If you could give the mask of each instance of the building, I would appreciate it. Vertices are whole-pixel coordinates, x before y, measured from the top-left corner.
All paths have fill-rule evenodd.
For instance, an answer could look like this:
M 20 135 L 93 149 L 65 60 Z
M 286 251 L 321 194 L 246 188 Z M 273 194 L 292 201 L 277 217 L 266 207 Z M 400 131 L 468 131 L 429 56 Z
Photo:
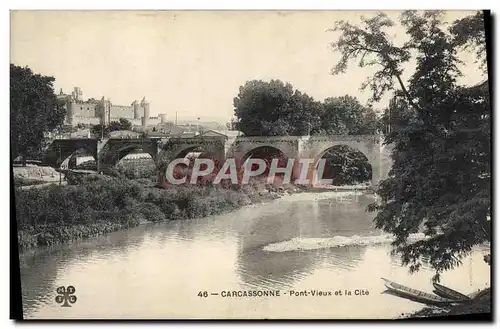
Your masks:
M 82 92 L 79 87 L 75 87 L 71 95 L 64 94 L 61 88 L 58 99 L 65 103 L 66 111 L 65 123 L 69 125 L 75 126 L 79 124 L 94 125 L 100 124 L 107 125 L 113 121 L 117 121 L 121 118 L 129 120 L 133 125 L 146 127 L 147 126 L 160 124 L 165 122 L 166 114 L 160 114 L 156 117 L 150 115 L 150 105 L 145 96 L 140 103 L 136 100 L 129 105 L 114 105 L 110 100 L 103 97 L 99 100 L 91 99 L 84 101 L 82 97 Z

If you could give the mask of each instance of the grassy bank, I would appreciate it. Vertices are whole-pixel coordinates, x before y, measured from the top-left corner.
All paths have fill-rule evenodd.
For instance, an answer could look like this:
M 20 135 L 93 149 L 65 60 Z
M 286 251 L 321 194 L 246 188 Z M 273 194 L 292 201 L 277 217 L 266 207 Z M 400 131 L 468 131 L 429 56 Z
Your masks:
M 19 246 L 22 251 L 37 247 L 48 246 L 96 236 L 118 230 L 137 226 L 142 223 L 186 219 L 219 214 L 233 210 L 246 205 L 276 198 L 275 194 L 262 192 L 251 186 L 235 186 L 231 188 L 223 188 L 219 186 L 197 186 L 193 185 L 177 186 L 167 189 L 156 189 L 148 179 L 136 180 L 96 175 L 77 177 L 77 181 L 70 181 L 68 186 L 60 186 L 54 185 L 38 189 L 16 190 L 15 195 Z

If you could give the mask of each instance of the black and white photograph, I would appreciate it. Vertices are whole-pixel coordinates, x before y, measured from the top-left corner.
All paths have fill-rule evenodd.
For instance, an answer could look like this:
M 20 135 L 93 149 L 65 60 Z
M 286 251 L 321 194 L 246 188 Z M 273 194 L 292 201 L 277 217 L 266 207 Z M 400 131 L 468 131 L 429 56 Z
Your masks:
M 491 321 L 492 218 L 492 102 L 492 18 L 489 10 L 20 10 L 10 10 L 10 84 L 11 266 L 11 310 L 19 305 L 18 320 L 397 320 L 466 317 Z

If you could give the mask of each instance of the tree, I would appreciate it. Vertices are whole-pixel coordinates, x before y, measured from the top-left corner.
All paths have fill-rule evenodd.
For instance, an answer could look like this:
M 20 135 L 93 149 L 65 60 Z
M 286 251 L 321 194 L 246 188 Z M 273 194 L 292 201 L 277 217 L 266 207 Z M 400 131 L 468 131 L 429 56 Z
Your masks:
M 321 104 L 305 94 L 293 89 L 293 85 L 277 80 L 273 80 L 266 82 L 259 80 L 248 81 L 240 88 L 238 96 L 234 100 L 235 114 L 238 121 L 237 128 L 248 136 L 298 135 L 306 135 L 309 133 L 314 133 L 319 127 L 321 108 Z
M 444 29 L 439 11 L 419 13 L 408 11 L 401 15 L 400 21 L 410 40 L 399 46 L 392 44 L 385 30 L 395 24 L 382 13 L 372 18 L 363 20 L 363 28 L 344 22 L 338 22 L 335 29 L 341 32 L 339 39 L 333 44 L 333 48 L 341 53 L 341 58 L 334 69 L 334 73 L 344 72 L 352 59 L 359 60 L 359 66 L 378 66 L 379 70 L 362 85 L 372 90 L 372 101 L 377 101 L 385 92 L 397 89 L 384 119 L 391 128 L 386 135 L 386 142 L 393 144 L 393 166 L 388 178 L 381 183 L 377 191 L 382 201 L 369 207 L 377 212 L 375 226 L 395 235 L 394 248 L 401 256 L 403 264 L 410 266 L 410 271 L 417 271 L 425 258 L 436 272 L 435 279 L 439 280 L 440 273 L 461 263 L 461 259 L 470 252 L 472 247 L 490 240 L 490 224 L 487 218 L 490 212 L 490 102 L 486 83 L 467 88 L 458 84 L 456 79 L 461 73 L 458 68 L 457 42 L 464 33 L 455 27 L 461 22 L 455 22 L 453 33 Z M 406 86 L 402 78 L 402 64 L 409 60 L 412 53 L 416 54 L 416 69 Z M 421 230 L 427 235 L 426 239 L 413 243 L 408 243 L 408 235 Z
M 456 46 L 466 50 L 471 50 L 475 51 L 477 57 L 477 61 L 480 65 L 482 70 L 486 70 L 487 61 L 486 60 L 486 41 L 484 16 L 482 12 L 478 12 L 474 15 L 468 16 L 462 19 L 455 21 L 450 29 L 453 36 L 453 41 Z
M 118 131 L 123 130 L 132 130 L 132 123 L 128 120 L 124 118 L 120 118 L 119 121 L 112 121 L 107 125 L 103 126 L 102 124 L 93 125 L 90 129 L 90 131 L 93 135 L 98 136 L 108 136 L 110 132 Z
M 330 150 L 323 156 L 326 160 L 323 176 L 324 179 L 333 179 L 332 185 L 344 185 L 362 183 L 370 180 L 372 173 L 372 169 L 365 155 L 359 151 L 345 145 L 340 145 Z
M 373 134 L 377 132 L 379 122 L 376 114 L 371 107 L 363 106 L 356 97 L 348 96 L 326 98 L 323 103 L 316 101 L 311 97 L 293 88 L 291 84 L 286 84 L 277 79 L 266 82 L 253 80 L 240 87 L 240 94 L 234 99 L 235 113 L 238 121 L 234 122 L 245 135 L 260 135 L 265 136 L 288 135 L 351 134 Z M 232 121 L 229 125 L 234 126 Z
M 63 123 L 66 112 L 62 104 L 58 101 L 53 88 L 54 77 L 40 75 L 34 73 L 29 67 L 22 67 L 10 64 L 10 126 L 11 148 L 14 157 L 21 156 L 25 162 L 27 156 L 31 153 L 39 153 L 44 139 L 44 133 L 50 131 L 59 126 Z
M 237 130 L 237 121 L 233 118 L 232 117 L 230 121 L 226 123 L 226 129 L 229 130 Z
M 121 127 L 121 123 L 118 121 L 112 121 L 108 124 L 107 128 L 109 132 L 119 131 L 122 130 Z
M 109 132 L 109 128 L 107 126 L 100 124 L 95 125 L 91 126 L 90 131 L 92 135 L 100 137 L 102 136 L 104 137 L 108 136 Z
M 119 121 L 120 126 L 120 130 L 132 130 L 132 123 L 128 120 L 124 118 L 120 118 Z

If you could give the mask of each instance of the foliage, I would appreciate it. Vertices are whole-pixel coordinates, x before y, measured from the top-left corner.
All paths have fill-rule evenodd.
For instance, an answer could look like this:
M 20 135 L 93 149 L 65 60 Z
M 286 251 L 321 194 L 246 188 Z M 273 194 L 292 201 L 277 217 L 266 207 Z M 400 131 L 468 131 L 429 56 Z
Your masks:
M 132 123 L 128 120 L 124 118 L 120 118 L 117 125 L 116 124 L 115 122 L 115 126 L 118 128 L 115 130 L 132 130 Z
M 478 62 L 483 70 L 486 70 L 487 61 L 486 54 L 486 43 L 484 15 L 483 13 L 479 11 L 474 15 L 468 16 L 462 19 L 455 21 L 450 29 L 454 39 L 453 41 L 456 46 L 461 47 L 467 50 L 475 50 Z
M 108 137 L 111 132 L 123 130 L 132 130 L 132 123 L 128 120 L 124 118 L 120 118 L 119 121 L 112 121 L 107 125 L 98 124 L 96 125 L 91 126 L 90 131 L 94 136 L 101 136 Z
M 316 102 L 310 97 L 294 89 L 291 84 L 275 80 L 269 82 L 253 81 L 248 82 L 240 88 L 240 93 L 234 101 L 235 111 L 238 121 L 229 123 L 228 127 L 234 128 L 234 123 L 246 136 L 257 135 L 269 136 L 278 135 L 323 135 L 346 134 L 358 135 L 363 134 L 375 134 L 380 128 L 380 122 L 374 110 L 370 107 L 362 105 L 357 98 L 348 95 L 340 97 L 333 97 L 325 99 L 324 103 Z M 336 173 L 335 185 L 342 185 L 361 180 L 366 180 L 365 174 L 372 175 L 367 171 L 370 167 L 365 159 L 353 161 L 354 153 L 339 152 L 335 154 L 335 161 L 345 169 L 343 174 L 336 170 L 340 167 L 330 168 L 324 168 Z M 269 157 L 274 157 L 278 155 L 270 154 L 261 154 L 259 158 L 270 161 Z M 334 162 L 328 161 L 328 165 Z
M 362 105 L 357 98 L 347 95 L 340 97 L 333 97 L 325 99 L 320 124 L 320 131 L 325 134 L 349 134 L 353 135 L 370 134 L 375 134 L 378 130 L 379 121 L 375 112 L 371 107 L 367 107 Z
M 64 122 L 65 110 L 61 103 L 58 102 L 53 87 L 54 78 L 52 77 L 35 74 L 29 67 L 21 67 L 11 64 L 10 67 L 10 124 L 11 149 L 14 158 L 20 155 L 24 159 L 31 153 L 39 153 L 41 149 L 44 138 L 44 133 L 50 131 L 59 126 Z
M 262 199 L 254 189 L 241 189 L 237 190 L 227 189 L 217 186 L 201 186 L 191 185 L 162 189 L 150 187 L 138 181 L 99 175 L 78 176 L 77 185 L 60 186 L 54 185 L 44 188 L 36 188 L 25 190 L 18 189 L 15 191 L 16 215 L 18 226 L 19 246 L 23 250 L 39 246 L 46 246 L 86 238 L 105 233 L 139 225 L 141 223 L 168 220 L 193 218 L 223 213 Z
M 96 124 L 98 125 L 92 125 L 90 129 L 91 134 L 92 134 L 95 136 L 104 136 L 104 137 L 108 136 L 109 132 L 109 130 L 107 126 L 100 124 Z
M 246 136 L 303 135 L 342 134 L 375 134 L 378 129 L 378 118 L 372 108 L 364 106 L 355 97 L 347 96 L 326 98 L 323 103 L 317 101 L 305 94 L 293 89 L 291 84 L 275 80 L 268 82 L 253 80 L 240 87 L 239 95 L 234 100 L 235 112 L 237 120 L 227 124 L 228 128 L 241 130 Z
M 331 149 L 323 156 L 326 160 L 325 168 L 323 175 L 323 179 L 333 179 L 332 185 L 338 186 L 341 185 L 351 185 L 365 182 L 370 180 L 372 175 L 372 168 L 364 154 L 352 148 L 345 145 L 340 145 Z
M 122 159 L 115 167 L 118 172 L 126 177 L 130 179 L 145 178 L 152 178 L 156 179 L 157 175 L 157 171 L 156 166 L 153 160 L 149 158 L 144 159 Z
M 235 113 L 238 120 L 237 125 L 239 130 L 248 136 L 300 135 L 306 135 L 313 132 L 319 125 L 321 109 L 321 104 L 315 101 L 307 95 L 293 89 L 292 85 L 288 83 L 286 84 L 279 80 L 273 80 L 266 82 L 259 80 L 248 81 L 240 88 L 238 96 L 234 99 Z
M 237 124 L 237 120 L 236 122 L 235 118 L 231 118 L 231 120 L 230 121 L 226 123 L 226 129 L 231 130 L 236 130 L 238 129 Z
M 341 21 L 335 28 L 341 32 L 339 40 L 333 44 L 334 49 L 341 52 L 341 58 L 334 71 L 344 72 L 350 59 L 361 59 L 360 65 L 377 65 L 381 67 L 368 82 L 373 94 L 372 100 L 378 100 L 385 92 L 393 89 L 396 81 L 399 88 L 395 93 L 384 119 L 391 129 L 386 131 L 386 142 L 393 144 L 393 165 L 389 178 L 381 183 L 377 192 L 381 198 L 381 203 L 372 205 L 371 210 L 378 210 L 375 220 L 376 226 L 396 236 L 395 251 L 401 255 L 403 264 L 409 265 L 412 272 L 420 268 L 423 259 L 427 260 L 436 272 L 435 280 L 439 280 L 439 273 L 460 264 L 461 259 L 476 245 L 490 240 L 490 224 L 486 219 L 490 212 L 490 142 L 491 138 L 490 125 L 491 110 L 487 83 L 468 88 L 459 85 L 456 80 L 459 74 L 456 44 L 464 30 L 456 29 L 452 35 L 443 28 L 440 12 L 432 11 L 421 13 L 407 11 L 401 15 L 401 23 L 410 39 L 402 46 L 394 46 L 383 29 L 395 25 L 383 13 L 365 21 L 363 29 Z M 401 79 L 403 63 L 409 61 L 411 52 L 416 54 L 417 66 L 406 87 Z M 422 230 L 428 238 L 414 243 L 407 243 L 408 235 Z

